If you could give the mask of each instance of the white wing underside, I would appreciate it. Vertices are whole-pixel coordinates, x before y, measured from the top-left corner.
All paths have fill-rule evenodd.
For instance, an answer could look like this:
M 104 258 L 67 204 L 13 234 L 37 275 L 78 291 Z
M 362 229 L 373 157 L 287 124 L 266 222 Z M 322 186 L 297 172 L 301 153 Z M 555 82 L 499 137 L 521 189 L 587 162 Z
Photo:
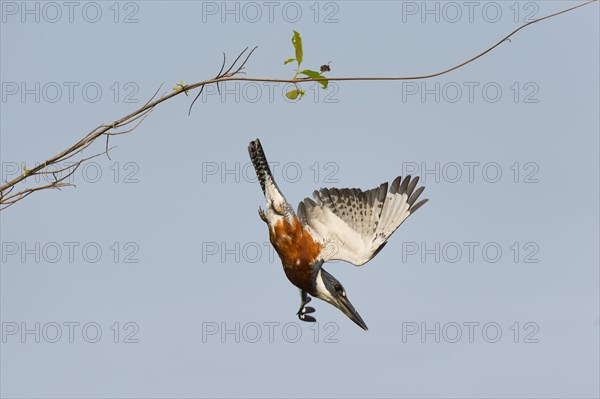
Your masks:
M 418 182 L 418 176 L 412 180 L 410 176 L 406 176 L 403 181 L 399 176 L 394 180 L 388 193 L 388 182 L 384 183 L 377 188 L 363 192 L 359 189 L 322 189 L 313 193 L 314 201 L 306 197 L 298 206 L 298 217 L 315 240 L 323 244 L 324 248 L 320 256 L 323 261 L 344 260 L 360 267 L 374 257 L 398 227 L 413 213 L 427 201 L 426 199 L 414 204 L 425 187 L 414 190 Z

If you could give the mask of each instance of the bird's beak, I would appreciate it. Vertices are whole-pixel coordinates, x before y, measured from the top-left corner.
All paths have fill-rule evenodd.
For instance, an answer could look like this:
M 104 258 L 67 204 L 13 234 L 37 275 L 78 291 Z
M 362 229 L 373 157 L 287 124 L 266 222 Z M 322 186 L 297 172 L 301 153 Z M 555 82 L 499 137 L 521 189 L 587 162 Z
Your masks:
M 338 296 L 338 308 L 349 318 L 359 326 L 367 332 L 368 328 L 366 324 L 350 302 L 345 296 Z

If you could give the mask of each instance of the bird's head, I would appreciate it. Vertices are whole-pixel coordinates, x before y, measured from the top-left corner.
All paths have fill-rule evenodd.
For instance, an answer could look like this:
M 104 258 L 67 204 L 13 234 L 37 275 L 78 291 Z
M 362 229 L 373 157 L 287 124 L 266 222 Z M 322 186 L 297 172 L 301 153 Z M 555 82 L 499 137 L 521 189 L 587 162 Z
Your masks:
M 349 318 L 359 326 L 365 330 L 369 330 L 366 324 L 350 302 L 348 298 L 345 290 L 341 283 L 333 276 L 323 269 L 320 269 L 316 276 L 316 288 L 315 292 L 317 297 L 331 304 L 340 310 Z

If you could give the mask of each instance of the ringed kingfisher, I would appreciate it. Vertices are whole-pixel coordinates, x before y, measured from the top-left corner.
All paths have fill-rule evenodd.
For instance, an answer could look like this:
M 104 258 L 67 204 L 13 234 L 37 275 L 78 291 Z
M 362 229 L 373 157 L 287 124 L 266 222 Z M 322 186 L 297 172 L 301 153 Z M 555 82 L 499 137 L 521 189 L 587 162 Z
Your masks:
M 416 188 L 419 178 L 397 177 L 388 188 L 387 182 L 372 190 L 323 188 L 313 193 L 313 199 L 307 198 L 300 202 L 296 213 L 280 191 L 272 175 L 260 142 L 257 138 L 248 145 L 249 154 L 266 200 L 266 209 L 259 208 L 259 216 L 268 225 L 270 241 L 281 259 L 284 271 L 290 282 L 300 290 L 301 304 L 297 314 L 300 320 L 312 322 L 317 320 L 309 314 L 315 312 L 315 308 L 305 305 L 311 301 L 311 296 L 316 297 L 333 305 L 364 330 L 368 329 L 366 324 L 350 302 L 342 284 L 322 267 L 324 263 L 331 260 L 342 260 L 360 267 L 379 253 L 389 238 L 402 223 L 428 200 L 417 201 L 425 187 Z

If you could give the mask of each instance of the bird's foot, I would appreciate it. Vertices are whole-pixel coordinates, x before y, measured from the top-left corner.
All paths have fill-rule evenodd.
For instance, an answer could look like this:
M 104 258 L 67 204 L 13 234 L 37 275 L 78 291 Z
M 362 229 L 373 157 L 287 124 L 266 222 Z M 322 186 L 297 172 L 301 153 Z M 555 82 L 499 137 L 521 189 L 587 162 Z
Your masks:
M 261 207 L 259 207 L 258 213 L 260 217 L 264 222 L 268 224 L 268 221 L 265 213 Z
M 300 320 L 308 322 L 316 322 L 316 319 L 308 314 L 313 313 L 315 312 L 315 308 L 308 306 L 304 306 L 312 300 L 312 298 L 308 296 L 308 295 L 304 290 L 301 294 L 302 299 L 300 308 L 297 314 Z

